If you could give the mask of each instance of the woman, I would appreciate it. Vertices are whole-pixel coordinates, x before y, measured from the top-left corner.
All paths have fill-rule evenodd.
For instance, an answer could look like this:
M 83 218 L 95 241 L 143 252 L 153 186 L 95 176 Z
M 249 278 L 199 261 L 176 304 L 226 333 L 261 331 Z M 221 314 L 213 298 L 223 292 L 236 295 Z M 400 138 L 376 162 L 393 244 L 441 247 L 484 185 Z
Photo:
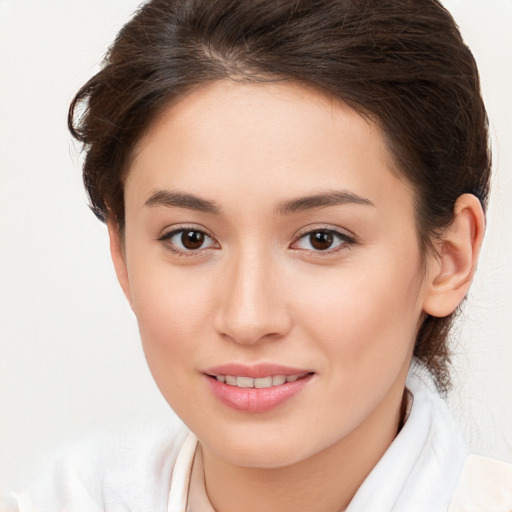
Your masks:
M 480 95 L 476 66 L 450 15 L 435 1 L 345 2 L 236 1 L 222 2 L 154 0 L 146 4 L 118 36 L 101 71 L 80 90 L 70 109 L 71 132 L 86 145 L 84 179 L 94 213 L 108 225 L 112 256 L 120 284 L 136 316 L 149 367 L 163 395 L 193 434 L 182 431 L 140 441 L 129 449 L 87 456 L 88 460 L 61 464 L 42 489 L 20 499 L 33 501 L 35 509 L 216 511 L 255 510 L 461 510 L 466 499 L 474 506 L 510 507 L 510 467 L 467 457 L 467 451 L 435 387 L 444 392 L 449 385 L 447 336 L 453 316 L 471 284 L 483 237 L 490 168 L 485 110 Z M 471 483 L 490 471 L 495 475 L 477 492 Z M 85 104 L 83 117 L 74 113 Z

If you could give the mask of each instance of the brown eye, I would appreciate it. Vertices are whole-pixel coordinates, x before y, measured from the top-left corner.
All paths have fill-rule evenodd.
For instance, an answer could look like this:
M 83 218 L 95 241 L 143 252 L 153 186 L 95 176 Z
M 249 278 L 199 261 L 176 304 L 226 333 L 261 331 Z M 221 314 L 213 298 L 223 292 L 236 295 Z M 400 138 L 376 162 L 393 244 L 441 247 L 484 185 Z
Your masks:
M 186 228 L 182 228 L 170 232 L 164 235 L 159 239 L 164 245 L 168 249 L 172 252 L 185 254 L 190 253 L 199 252 L 204 249 L 219 248 L 217 242 L 211 237 L 202 231 L 197 229 Z
M 317 250 L 321 251 L 329 249 L 332 245 L 334 241 L 334 236 L 333 232 L 327 231 L 316 231 L 309 234 L 309 241 L 312 247 Z
M 181 242 L 184 248 L 191 250 L 195 250 L 201 248 L 205 240 L 205 234 L 199 231 L 191 230 L 183 230 L 181 237 Z
M 292 244 L 290 248 L 305 250 L 311 252 L 316 252 L 320 253 L 324 252 L 328 254 L 334 253 L 355 243 L 354 239 L 345 233 L 332 229 L 317 229 L 305 233 Z

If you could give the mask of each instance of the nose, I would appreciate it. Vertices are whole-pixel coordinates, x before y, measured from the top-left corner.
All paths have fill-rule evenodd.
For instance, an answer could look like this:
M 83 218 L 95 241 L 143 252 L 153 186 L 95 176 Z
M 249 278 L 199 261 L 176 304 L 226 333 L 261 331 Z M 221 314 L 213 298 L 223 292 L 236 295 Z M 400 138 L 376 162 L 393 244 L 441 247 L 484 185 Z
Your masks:
M 285 335 L 291 329 L 291 319 L 284 296 L 283 288 L 278 276 L 278 269 L 272 263 L 269 256 L 253 253 L 239 256 L 236 260 L 226 264 L 226 269 L 223 276 L 223 282 L 219 284 L 222 289 L 220 303 L 215 315 L 215 327 L 218 333 L 239 344 L 250 345 L 266 340 L 277 339 Z

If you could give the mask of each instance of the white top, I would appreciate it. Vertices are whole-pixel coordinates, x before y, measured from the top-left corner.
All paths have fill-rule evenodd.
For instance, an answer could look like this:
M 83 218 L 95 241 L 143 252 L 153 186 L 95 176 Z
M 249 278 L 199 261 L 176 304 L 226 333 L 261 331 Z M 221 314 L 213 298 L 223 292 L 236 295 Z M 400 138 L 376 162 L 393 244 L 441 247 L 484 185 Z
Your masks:
M 90 440 L 54 461 L 36 485 L 29 491 L 16 495 L 5 495 L 0 500 L 0 512 L 150 512 L 214 512 L 208 500 L 204 482 L 201 453 L 196 437 L 181 426 L 150 431 L 142 430 L 120 436 Z M 487 459 L 467 456 L 467 449 L 444 402 L 437 393 L 427 373 L 414 365 L 406 382 L 412 397 L 409 414 L 404 426 L 389 448 L 356 493 L 346 512 L 411 512 L 510 512 L 512 508 L 512 466 Z

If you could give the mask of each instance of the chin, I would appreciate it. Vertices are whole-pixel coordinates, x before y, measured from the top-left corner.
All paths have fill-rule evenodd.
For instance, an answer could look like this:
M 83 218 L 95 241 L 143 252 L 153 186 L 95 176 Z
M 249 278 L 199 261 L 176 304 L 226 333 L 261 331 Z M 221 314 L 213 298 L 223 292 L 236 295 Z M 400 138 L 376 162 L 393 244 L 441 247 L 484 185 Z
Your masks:
M 303 440 L 290 438 L 286 431 L 278 435 L 265 435 L 265 431 L 259 433 L 236 436 L 225 435 L 220 439 L 212 439 L 210 434 L 204 438 L 199 437 L 201 444 L 227 463 L 242 467 L 271 469 L 289 466 L 308 458 L 317 452 L 313 446 L 308 449 Z

